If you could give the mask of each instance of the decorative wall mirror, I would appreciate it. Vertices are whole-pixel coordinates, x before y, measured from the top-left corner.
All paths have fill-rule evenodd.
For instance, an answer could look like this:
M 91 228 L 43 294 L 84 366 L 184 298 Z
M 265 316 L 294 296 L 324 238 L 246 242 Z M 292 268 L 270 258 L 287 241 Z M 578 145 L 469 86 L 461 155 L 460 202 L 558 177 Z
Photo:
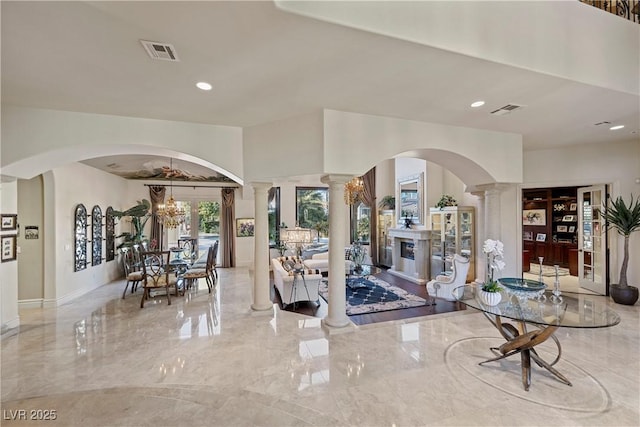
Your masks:
M 405 219 L 409 218 L 413 224 L 424 224 L 424 218 L 423 206 L 424 202 L 424 173 L 418 174 L 398 179 L 396 199 L 398 216 L 398 223 L 405 224 Z

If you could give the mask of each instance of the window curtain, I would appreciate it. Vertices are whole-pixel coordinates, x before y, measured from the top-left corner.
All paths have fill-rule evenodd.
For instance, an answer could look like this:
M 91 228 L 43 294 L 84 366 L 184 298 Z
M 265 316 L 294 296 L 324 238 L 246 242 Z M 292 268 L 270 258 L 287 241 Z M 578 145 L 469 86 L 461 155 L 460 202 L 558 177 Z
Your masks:
M 364 175 L 362 177 L 364 188 L 361 198 L 362 203 L 371 208 L 370 229 L 370 256 L 374 265 L 378 265 L 378 252 L 377 229 L 376 191 L 376 173 L 375 167 L 371 169 Z
M 154 238 L 157 243 L 156 249 L 163 249 L 163 227 L 158 218 L 157 212 L 159 204 L 163 204 L 166 192 L 166 186 L 149 186 L 150 199 L 151 203 L 151 225 L 150 240 L 153 242 Z
M 221 254 L 221 267 L 234 267 L 234 243 L 235 199 L 235 192 L 233 188 L 223 188 L 221 192 L 222 199 L 221 214 L 221 230 L 220 234 L 222 251 Z

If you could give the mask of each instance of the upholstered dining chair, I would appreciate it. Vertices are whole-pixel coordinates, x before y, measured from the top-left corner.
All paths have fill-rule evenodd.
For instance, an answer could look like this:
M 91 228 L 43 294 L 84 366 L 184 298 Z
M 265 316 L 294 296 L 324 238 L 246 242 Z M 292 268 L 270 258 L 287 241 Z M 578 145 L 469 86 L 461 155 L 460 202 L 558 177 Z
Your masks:
M 219 246 L 219 242 L 217 239 L 212 246 L 213 250 L 212 259 L 212 263 L 210 272 L 211 280 L 214 285 L 217 280 L 218 276 L 216 267 L 218 250 Z M 198 261 L 194 263 L 192 267 L 197 268 L 206 268 L 206 260 L 202 261 Z M 208 261 L 208 256 L 207 259 Z
M 143 274 L 139 248 L 137 246 L 128 247 L 123 249 L 123 264 L 125 273 L 126 283 L 122 297 L 125 300 L 126 292 L 131 283 L 131 293 L 134 293 L 137 289 L 138 284 L 143 280 Z
M 427 291 L 430 296 L 432 296 L 450 301 L 456 300 L 452 293 L 455 288 L 462 286 L 466 283 L 466 278 L 470 263 L 469 259 L 456 253 L 453 258 L 453 270 L 451 275 L 438 275 L 435 279 L 428 282 L 427 285 Z
M 188 269 L 182 276 L 185 281 L 185 288 L 189 288 L 201 278 L 205 278 L 210 294 L 212 290 L 214 282 L 211 272 L 213 268 L 214 262 L 213 253 L 214 255 L 214 245 L 209 247 L 207 254 L 207 259 L 204 268 L 196 266 Z M 197 284 L 195 287 L 197 291 Z
M 172 287 L 177 291 L 177 279 L 170 264 L 170 251 L 150 251 L 142 253 L 143 279 L 143 283 L 144 291 L 141 300 L 140 308 L 144 308 L 144 301 L 150 297 L 150 290 L 154 289 L 165 288 L 166 294 L 169 306 L 171 304 L 170 289 Z

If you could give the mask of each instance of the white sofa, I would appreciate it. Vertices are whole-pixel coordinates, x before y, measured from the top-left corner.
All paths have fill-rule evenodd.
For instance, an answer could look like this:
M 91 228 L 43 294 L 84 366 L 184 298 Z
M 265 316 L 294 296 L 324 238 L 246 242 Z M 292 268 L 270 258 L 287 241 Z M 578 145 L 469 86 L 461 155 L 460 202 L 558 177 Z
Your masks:
M 300 301 L 318 301 L 319 297 L 319 286 L 323 277 L 318 270 L 305 269 L 304 274 L 299 274 L 292 271 L 287 271 L 283 265 L 283 261 L 290 260 L 302 265 L 302 260 L 297 257 L 278 257 L 271 260 L 275 286 L 279 293 L 284 306 Z
M 312 255 L 311 259 L 305 259 L 303 262 L 306 268 L 311 269 L 316 269 L 323 273 L 328 272 L 329 262 L 329 252 L 323 252 Z M 348 260 L 345 254 L 345 272 L 349 272 L 352 265 L 352 261 Z M 372 262 L 371 257 L 367 254 L 364 260 L 363 264 L 371 264 Z M 345 248 L 345 253 L 349 248 L 350 247 Z

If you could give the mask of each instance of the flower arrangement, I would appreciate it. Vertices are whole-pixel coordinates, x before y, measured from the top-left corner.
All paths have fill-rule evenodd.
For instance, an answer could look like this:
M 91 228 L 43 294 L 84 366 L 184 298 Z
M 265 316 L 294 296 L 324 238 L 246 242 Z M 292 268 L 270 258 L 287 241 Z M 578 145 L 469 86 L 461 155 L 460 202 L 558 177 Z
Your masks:
M 503 252 L 504 246 L 502 242 L 498 240 L 486 239 L 483 245 L 483 251 L 487 256 L 487 279 L 482 287 L 482 290 L 488 292 L 498 292 L 502 289 L 494 278 L 494 272 L 503 270 L 506 264 L 503 260 Z
M 457 202 L 455 198 L 454 197 L 450 195 L 444 194 L 441 198 L 436 204 L 436 207 L 441 209 L 441 210 L 445 207 L 453 206 L 457 206 Z

